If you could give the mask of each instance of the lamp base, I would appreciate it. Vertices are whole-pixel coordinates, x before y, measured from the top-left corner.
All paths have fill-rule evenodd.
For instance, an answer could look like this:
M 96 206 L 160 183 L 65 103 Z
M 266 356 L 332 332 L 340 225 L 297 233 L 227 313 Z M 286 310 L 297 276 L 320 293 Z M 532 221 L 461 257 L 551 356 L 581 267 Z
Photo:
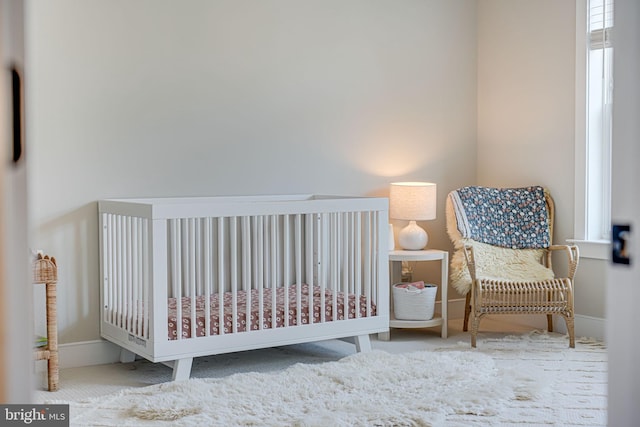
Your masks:
M 395 242 L 393 225 L 391 224 L 389 224 L 389 229 L 388 246 L 388 250 L 391 251 L 395 249 Z
M 416 221 L 410 221 L 408 225 L 399 232 L 398 239 L 399 245 L 406 250 L 421 250 L 427 245 L 428 241 L 428 236 L 425 230 L 417 225 Z

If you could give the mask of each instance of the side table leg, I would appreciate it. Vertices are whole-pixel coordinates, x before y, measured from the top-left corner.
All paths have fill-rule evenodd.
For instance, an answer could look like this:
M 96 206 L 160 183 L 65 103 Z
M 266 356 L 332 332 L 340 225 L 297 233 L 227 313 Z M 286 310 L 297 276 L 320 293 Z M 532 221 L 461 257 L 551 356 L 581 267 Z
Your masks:
M 390 341 L 390 331 L 386 331 L 388 332 L 382 332 L 378 333 L 378 340 L 383 341 Z
M 441 261 L 441 313 L 443 321 L 442 325 L 441 336 L 445 340 L 448 336 L 448 265 L 449 263 L 448 258 L 449 253 L 445 251 L 443 254 L 443 257 Z

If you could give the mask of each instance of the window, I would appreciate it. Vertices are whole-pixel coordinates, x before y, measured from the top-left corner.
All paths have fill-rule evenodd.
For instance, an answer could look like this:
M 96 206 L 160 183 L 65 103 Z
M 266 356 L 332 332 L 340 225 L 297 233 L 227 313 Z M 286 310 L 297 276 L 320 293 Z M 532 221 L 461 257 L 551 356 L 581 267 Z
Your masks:
M 610 226 L 611 148 L 612 114 L 612 94 L 613 82 L 612 78 L 613 48 L 611 42 L 611 33 L 613 26 L 613 0 L 577 0 L 577 11 L 576 98 L 576 208 L 575 237 L 581 244 L 585 257 L 607 258 Z
M 611 135 L 612 111 L 612 91 L 613 85 L 612 76 L 613 50 L 610 33 L 613 25 L 613 0 L 590 0 L 589 5 L 588 51 L 587 58 L 588 65 L 587 90 L 587 127 L 588 165 L 587 186 L 589 190 L 587 194 L 587 239 L 594 240 L 605 240 L 609 238 L 610 228 Z

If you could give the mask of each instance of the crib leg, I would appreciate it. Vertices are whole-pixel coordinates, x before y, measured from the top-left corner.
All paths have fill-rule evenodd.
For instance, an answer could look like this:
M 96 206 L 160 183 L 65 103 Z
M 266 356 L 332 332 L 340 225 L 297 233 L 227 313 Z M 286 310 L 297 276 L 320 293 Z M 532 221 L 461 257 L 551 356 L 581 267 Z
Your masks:
M 372 350 L 369 334 L 364 334 L 366 335 L 361 335 L 353 337 L 355 338 L 356 351 L 360 353 L 361 352 L 368 352 Z
M 126 349 L 122 348 L 121 347 L 120 356 L 120 362 L 123 363 L 130 363 L 135 361 L 136 354 Z
M 179 359 L 174 361 L 173 368 L 172 381 L 178 381 L 187 380 L 190 378 L 190 374 L 193 358 L 185 358 Z

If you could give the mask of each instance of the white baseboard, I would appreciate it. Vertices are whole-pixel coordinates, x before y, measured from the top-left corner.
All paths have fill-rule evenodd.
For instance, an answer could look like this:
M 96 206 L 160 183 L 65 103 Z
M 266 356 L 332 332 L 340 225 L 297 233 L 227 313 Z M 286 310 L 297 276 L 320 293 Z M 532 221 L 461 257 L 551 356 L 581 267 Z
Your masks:
M 464 314 L 465 298 L 460 298 L 456 299 L 449 299 L 448 304 L 448 319 L 460 319 L 464 318 Z M 438 301 L 436 304 L 437 310 L 439 310 L 441 303 Z
M 61 370 L 62 369 L 114 363 L 119 362 L 120 352 L 120 347 L 105 340 L 88 341 L 64 344 L 59 345 L 59 362 Z M 46 361 L 36 364 L 36 371 L 46 370 Z
M 576 338 L 584 337 L 587 338 L 593 338 L 598 340 L 605 341 L 606 319 L 583 315 L 575 314 L 575 334 Z M 558 317 L 558 319 L 554 318 L 554 325 L 557 332 L 566 333 L 566 326 L 562 318 Z
M 114 363 L 119 362 L 120 351 L 120 347 L 105 340 L 96 340 L 74 343 L 64 344 L 59 347 L 60 355 L 60 362 L 61 368 L 65 368 Z

